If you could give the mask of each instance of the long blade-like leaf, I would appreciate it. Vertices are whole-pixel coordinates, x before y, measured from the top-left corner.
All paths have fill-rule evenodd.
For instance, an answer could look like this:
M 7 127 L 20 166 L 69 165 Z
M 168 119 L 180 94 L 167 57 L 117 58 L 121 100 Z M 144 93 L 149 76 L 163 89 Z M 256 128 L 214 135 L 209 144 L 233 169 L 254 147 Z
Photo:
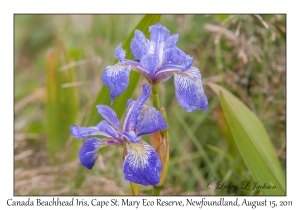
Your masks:
M 70 125 L 74 124 L 76 115 L 77 115 L 79 108 L 77 90 L 73 87 L 64 88 L 64 84 L 69 84 L 75 81 L 75 73 L 73 67 L 63 72 L 59 71 L 60 67 L 69 61 L 68 55 L 64 43 L 60 40 L 58 40 L 54 50 L 49 51 L 46 55 L 47 89 L 47 108 L 46 106 L 47 114 L 47 149 L 53 163 L 58 162 L 56 155 L 62 153 L 63 157 L 68 156 L 74 158 L 77 154 L 76 149 L 78 145 L 75 141 L 69 142 L 68 141 L 70 135 L 68 131 Z M 69 148 L 66 150 L 66 146 Z M 65 145 L 69 143 L 70 145 Z
M 258 118 L 237 98 L 228 91 L 217 84 L 210 83 L 209 86 L 213 91 L 219 95 L 222 108 L 229 126 L 241 155 L 244 160 L 254 179 L 260 185 L 272 186 L 276 186 L 276 188 L 264 189 L 258 189 L 265 195 L 285 195 L 285 177 L 271 142 L 262 124 Z

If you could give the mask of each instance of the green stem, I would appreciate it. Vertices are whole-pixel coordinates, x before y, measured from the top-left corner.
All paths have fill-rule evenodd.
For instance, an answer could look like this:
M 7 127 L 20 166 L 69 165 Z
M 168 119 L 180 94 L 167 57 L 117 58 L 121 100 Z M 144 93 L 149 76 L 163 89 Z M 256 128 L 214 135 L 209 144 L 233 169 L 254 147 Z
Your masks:
M 162 187 L 158 186 L 153 186 L 152 195 L 155 196 L 159 196 L 160 194 L 160 190 L 161 192 Z
M 159 84 L 155 85 L 153 85 L 152 88 L 153 106 L 158 110 L 160 110 L 160 103 L 158 94 L 159 90 Z
M 166 113 L 164 109 L 165 108 L 160 107 L 159 94 L 158 96 L 159 90 L 159 84 L 157 84 L 152 86 L 152 93 L 153 105 L 156 109 L 160 111 L 164 118 L 167 124 L 168 124 Z M 161 183 L 158 185 L 153 187 L 152 195 L 160 195 L 160 192 L 163 187 L 165 180 L 168 166 L 169 158 L 170 157 L 167 157 L 167 161 L 166 161 L 164 166 L 162 170 L 164 170 L 163 171 L 161 179 Z M 165 140 L 168 141 L 168 131 L 167 129 L 165 130 L 160 132 L 160 138 Z M 168 155 L 168 153 L 167 151 L 167 155 Z M 167 150 L 168 151 L 168 148 Z
M 139 195 L 139 185 L 135 183 L 131 182 L 130 183 L 131 188 L 132 192 L 132 195 L 136 196 Z

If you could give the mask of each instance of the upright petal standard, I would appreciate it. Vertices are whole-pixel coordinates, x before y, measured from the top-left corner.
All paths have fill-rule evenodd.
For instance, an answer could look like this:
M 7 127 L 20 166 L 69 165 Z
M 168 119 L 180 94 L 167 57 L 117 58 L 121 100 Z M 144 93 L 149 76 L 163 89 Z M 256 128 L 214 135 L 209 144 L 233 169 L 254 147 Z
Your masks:
M 180 49 L 176 45 L 179 35 L 177 34 L 170 35 L 170 31 L 159 23 L 149 27 L 150 35 L 150 40 L 148 40 L 142 32 L 137 29 L 130 45 L 130 48 L 135 60 L 129 60 L 125 59 L 125 51 L 121 48 L 121 44 L 119 44 L 115 51 L 116 56 L 119 62 L 115 65 L 106 67 L 102 79 L 103 83 L 109 87 L 112 103 L 115 97 L 119 96 L 127 88 L 129 80 L 130 70 L 133 70 L 143 75 L 151 85 L 156 85 L 162 81 L 166 81 L 172 76 L 174 76 L 175 90 L 176 96 L 179 103 L 186 111 L 190 112 L 196 110 L 202 109 L 206 111 L 208 110 L 208 102 L 202 86 L 200 70 L 192 65 L 193 57 L 187 55 Z
M 93 137 L 86 140 L 83 144 L 79 152 L 79 158 L 82 165 L 89 169 L 92 169 L 97 159 L 98 150 L 107 145 L 113 145 L 122 146 L 126 153 L 123 164 L 124 178 L 128 181 L 143 185 L 157 185 L 160 181 L 160 173 L 162 166 L 159 156 L 151 146 L 141 139 L 140 135 L 153 133 L 167 128 L 166 122 L 160 112 L 154 108 L 144 105 L 145 102 L 149 96 L 151 87 L 147 85 L 143 85 L 143 92 L 139 99 L 135 101 L 131 99 L 126 102 L 127 107 L 126 114 L 125 114 L 122 128 L 115 112 L 109 107 L 105 105 L 97 105 L 98 112 L 105 120 L 92 127 L 81 127 L 76 125 L 70 126 L 70 131 L 73 136 L 78 139 L 81 139 L 88 136 L 100 135 L 106 138 L 101 138 Z

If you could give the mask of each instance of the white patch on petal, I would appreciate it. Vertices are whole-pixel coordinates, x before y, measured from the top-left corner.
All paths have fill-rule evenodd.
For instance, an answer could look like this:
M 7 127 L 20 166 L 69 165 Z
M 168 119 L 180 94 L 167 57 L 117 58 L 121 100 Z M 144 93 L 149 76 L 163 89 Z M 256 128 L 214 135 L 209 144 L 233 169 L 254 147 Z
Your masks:
M 158 56 L 159 60 L 159 62 L 158 67 L 162 66 L 163 60 L 164 49 L 165 43 L 164 41 L 157 42 L 155 41 L 151 41 L 150 47 L 148 53 L 151 54 L 156 54 Z
M 132 111 L 132 107 L 133 107 L 136 101 L 132 100 L 128 105 L 126 112 L 124 116 L 125 116 L 123 122 L 123 131 L 129 131 L 130 127 L 129 129 L 130 124 L 129 119 L 130 116 Z
M 152 147 L 143 141 L 141 141 L 137 143 L 126 143 L 126 147 L 127 151 L 126 161 L 135 169 L 137 168 L 142 169 L 146 168 L 149 159 L 151 154 L 151 151 Z

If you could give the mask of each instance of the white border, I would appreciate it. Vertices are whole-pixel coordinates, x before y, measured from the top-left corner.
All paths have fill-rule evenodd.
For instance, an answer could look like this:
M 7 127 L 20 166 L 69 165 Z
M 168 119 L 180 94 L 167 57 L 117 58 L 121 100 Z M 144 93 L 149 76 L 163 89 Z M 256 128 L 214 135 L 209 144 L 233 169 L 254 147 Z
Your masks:
M 219 13 L 287 13 L 287 69 L 289 69 L 287 76 L 287 116 L 288 123 L 287 134 L 287 197 L 247 197 L 248 200 L 293 200 L 293 209 L 299 205 L 299 180 L 297 179 L 299 172 L 299 126 L 298 122 L 300 109 L 298 81 L 300 77 L 299 72 L 299 21 L 299 13 L 296 9 L 298 5 L 290 1 L 281 2 L 277 1 L 260 1 L 254 0 L 245 2 L 237 1 L 190 1 L 186 0 L 177 2 L 173 1 L 151 0 L 143 2 L 139 1 L 96 1 L 61 1 L 56 0 L 48 1 L 35 1 L 31 0 L 23 1 L 12 1 L 2 0 L 0 4 L 0 19 L 1 33 L 0 31 L 1 61 L 0 77 L 1 105 L 0 113 L 1 119 L 1 139 L 1 156 L 0 160 L 1 172 L 0 205 L 1 209 L 7 209 L 6 201 L 10 198 L 20 200 L 27 200 L 29 197 L 13 197 L 13 119 L 14 115 L 13 106 L 13 20 L 13 14 L 18 13 L 141 13 Z M 166 200 L 185 200 L 189 197 L 162 197 Z M 113 197 L 97 197 L 98 200 L 109 200 Z M 217 200 L 221 197 L 208 197 L 207 200 Z M 70 207 L 55 207 L 58 209 L 71 209 Z M 51 200 L 51 197 L 40 197 L 44 200 Z M 82 197 L 86 200 L 90 200 L 94 197 Z M 68 200 L 72 197 L 63 197 L 64 200 Z M 224 197 L 229 200 L 236 197 Z M 129 207 L 122 207 L 122 209 L 132 209 Z M 35 209 L 40 208 L 35 206 L 29 209 Z M 71 207 L 78 210 L 81 207 Z M 39 197 L 33 197 L 32 200 L 38 199 Z M 143 198 L 139 197 L 134 200 L 140 200 Z M 148 200 L 157 198 L 147 197 Z M 119 200 L 127 197 L 118 197 Z M 175 207 L 163 207 L 169 209 Z M 111 207 L 105 209 L 114 209 Z

